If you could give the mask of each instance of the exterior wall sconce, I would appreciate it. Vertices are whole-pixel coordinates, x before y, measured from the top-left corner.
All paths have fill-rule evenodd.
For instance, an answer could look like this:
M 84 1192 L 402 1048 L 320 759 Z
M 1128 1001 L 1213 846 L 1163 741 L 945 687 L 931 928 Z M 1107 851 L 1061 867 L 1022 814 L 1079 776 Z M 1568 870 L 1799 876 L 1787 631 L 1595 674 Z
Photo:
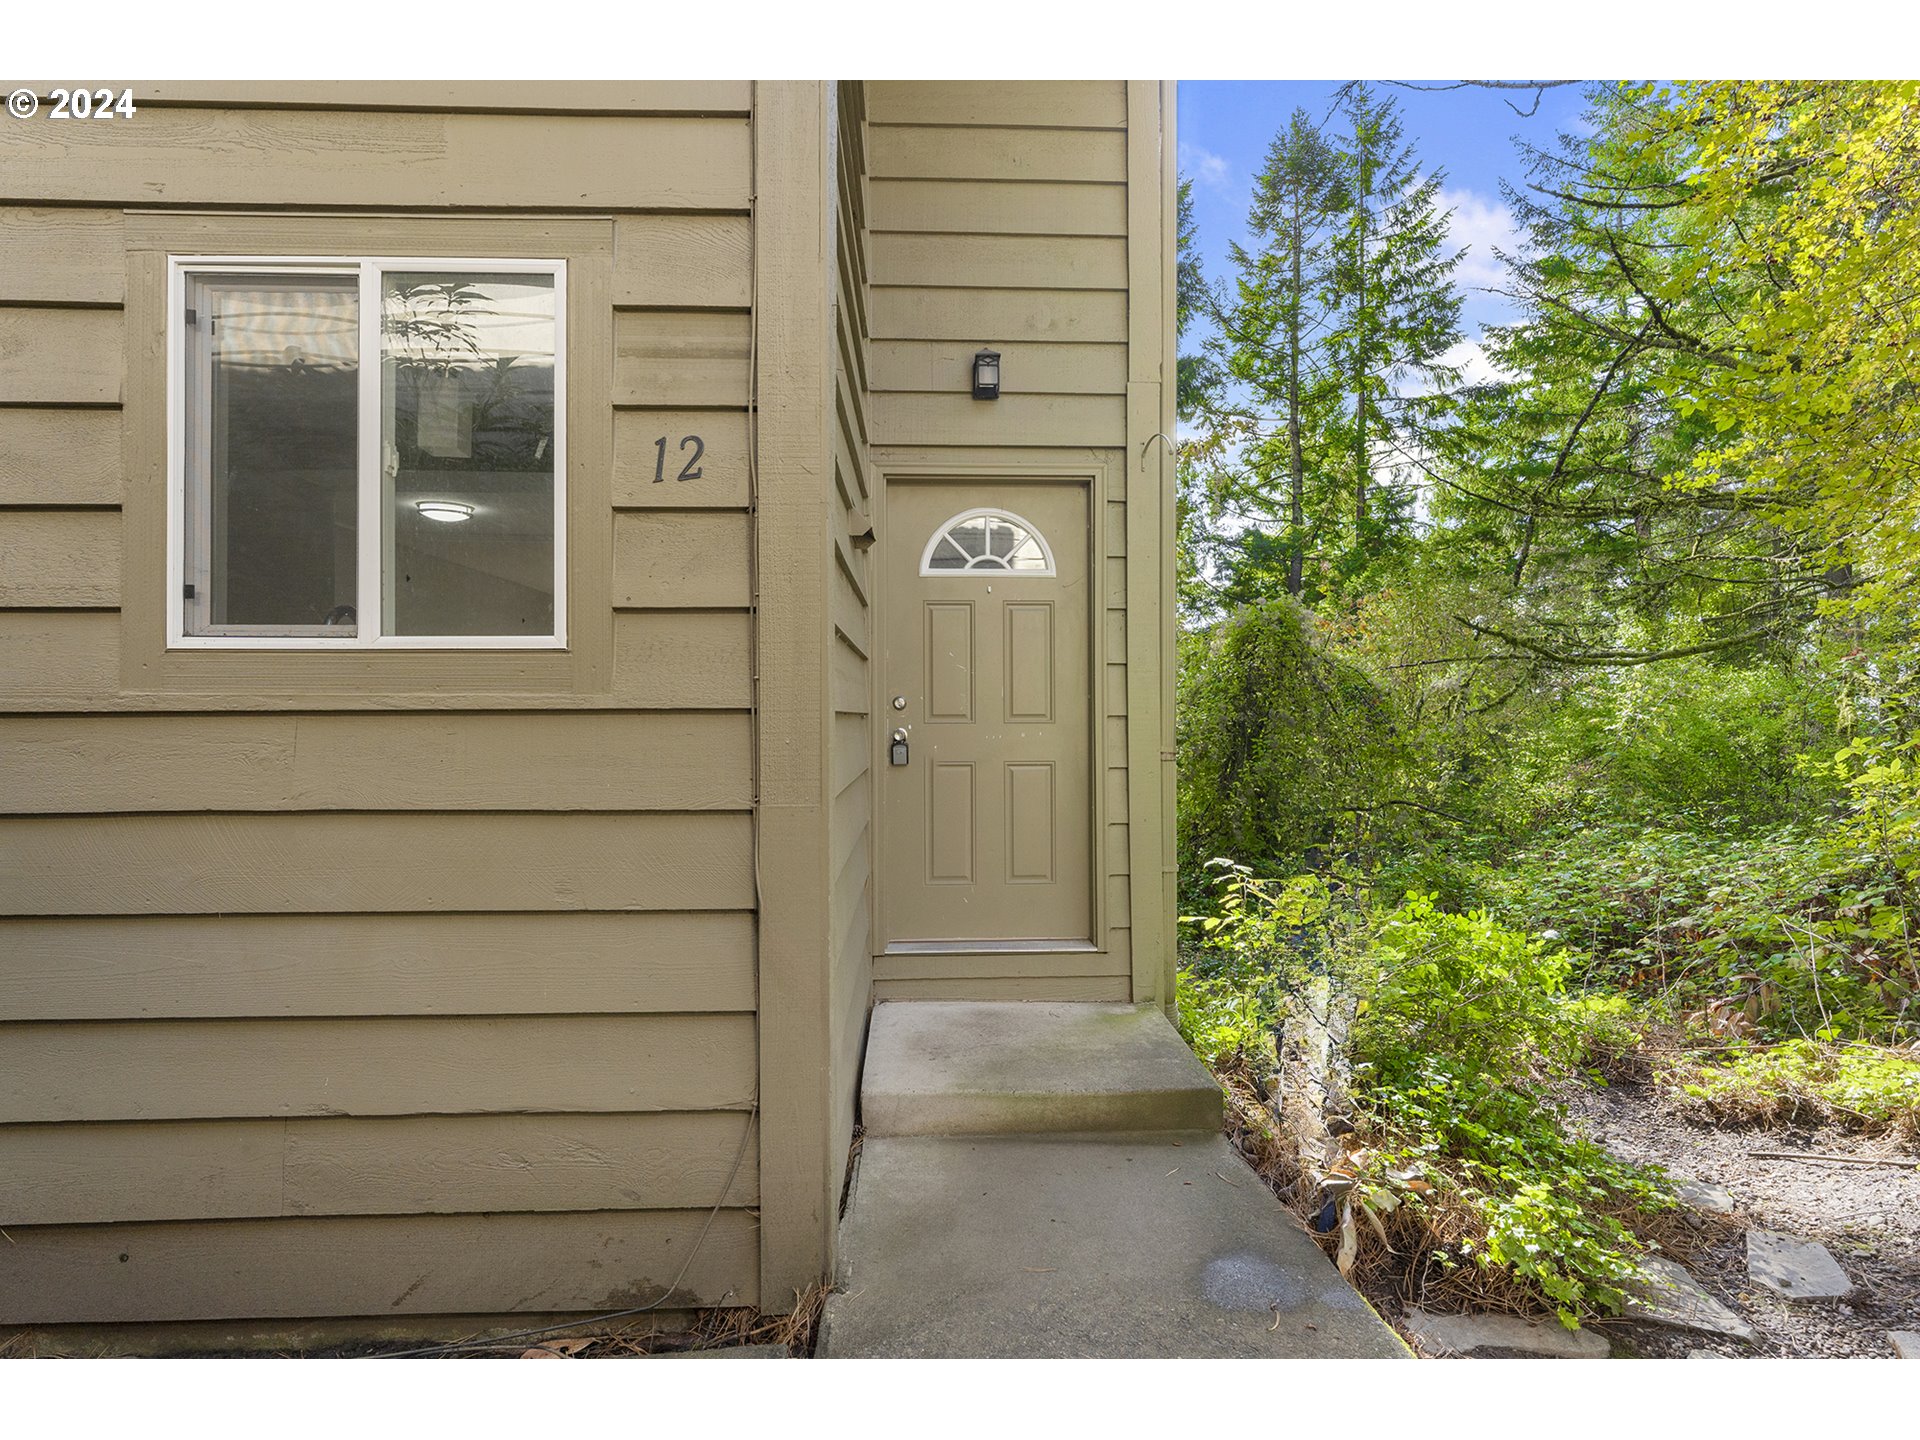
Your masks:
M 978 351 L 973 360 L 972 383 L 972 394 L 974 399 L 993 400 L 999 398 L 1001 381 L 1001 356 L 999 352 L 988 350 Z

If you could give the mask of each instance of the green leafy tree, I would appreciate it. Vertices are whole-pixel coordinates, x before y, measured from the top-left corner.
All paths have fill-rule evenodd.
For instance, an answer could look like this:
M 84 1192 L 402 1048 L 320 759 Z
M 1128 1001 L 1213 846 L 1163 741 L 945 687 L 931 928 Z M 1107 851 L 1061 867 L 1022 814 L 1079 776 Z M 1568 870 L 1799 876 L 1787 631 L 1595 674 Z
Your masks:
M 1513 265 L 1522 320 L 1493 334 L 1490 353 L 1511 379 L 1472 398 L 1439 467 L 1451 512 L 1506 533 L 1513 600 L 1500 612 L 1457 617 L 1500 645 L 1563 665 L 1631 665 L 1695 654 L 1771 652 L 1787 663 L 1805 659 L 1814 617 L 1829 616 L 1828 636 L 1888 657 L 1911 644 L 1900 594 L 1920 567 L 1920 488 L 1913 485 L 1920 445 L 1903 354 L 1914 338 L 1920 158 L 1913 85 L 1746 83 L 1600 87 L 1588 113 L 1593 133 L 1532 154 L 1530 189 L 1508 196 L 1526 227 L 1529 251 Z

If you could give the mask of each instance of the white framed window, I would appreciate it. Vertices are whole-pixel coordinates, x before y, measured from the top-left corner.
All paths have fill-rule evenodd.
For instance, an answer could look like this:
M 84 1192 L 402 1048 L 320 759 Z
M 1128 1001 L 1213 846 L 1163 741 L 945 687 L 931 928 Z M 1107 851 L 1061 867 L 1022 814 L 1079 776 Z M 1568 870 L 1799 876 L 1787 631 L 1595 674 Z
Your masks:
M 554 259 L 172 257 L 168 267 L 168 646 L 176 648 L 374 648 L 565 649 L 566 588 L 565 263 Z
M 1044 577 L 1056 575 L 1055 560 L 1045 539 L 1036 527 L 1012 513 L 986 507 L 961 512 L 937 528 L 923 549 L 920 570 L 922 576 L 952 575 L 958 573 L 990 574 L 1011 572 L 1018 575 Z

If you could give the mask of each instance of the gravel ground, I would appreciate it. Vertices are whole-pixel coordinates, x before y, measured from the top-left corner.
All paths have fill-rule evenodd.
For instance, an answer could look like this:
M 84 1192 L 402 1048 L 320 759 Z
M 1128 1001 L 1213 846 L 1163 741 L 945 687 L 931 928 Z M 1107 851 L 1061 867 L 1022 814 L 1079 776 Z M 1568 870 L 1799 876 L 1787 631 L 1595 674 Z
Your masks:
M 1754 1326 L 1758 1336 L 1752 1344 L 1649 1324 L 1614 1321 L 1600 1325 L 1619 1356 L 1680 1357 L 1703 1350 L 1730 1357 L 1893 1357 L 1888 1330 L 1920 1330 L 1920 1170 L 1850 1166 L 1805 1159 L 1753 1159 L 1752 1151 L 1791 1151 L 1879 1158 L 1894 1152 L 1885 1144 L 1840 1132 L 1716 1128 L 1690 1120 L 1651 1085 L 1617 1084 L 1605 1089 L 1578 1085 L 1566 1097 L 1572 1114 L 1593 1137 L 1624 1158 L 1653 1162 L 1722 1186 L 1736 1201 L 1736 1213 L 1712 1225 L 1688 1266 L 1700 1284 Z M 1823 1243 L 1853 1281 L 1856 1291 L 1845 1301 L 1789 1302 L 1748 1279 L 1744 1236 L 1749 1225 Z

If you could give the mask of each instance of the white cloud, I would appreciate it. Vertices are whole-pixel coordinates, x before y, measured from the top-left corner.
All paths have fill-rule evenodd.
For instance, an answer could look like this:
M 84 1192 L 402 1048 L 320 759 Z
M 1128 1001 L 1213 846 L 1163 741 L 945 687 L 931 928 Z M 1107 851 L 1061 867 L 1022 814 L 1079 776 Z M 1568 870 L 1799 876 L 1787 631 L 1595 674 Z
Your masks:
M 1469 386 L 1516 379 L 1493 362 L 1479 338 L 1460 340 L 1439 355 L 1437 365 L 1458 370 L 1457 386 Z M 1408 398 L 1438 393 L 1441 388 L 1424 375 L 1406 374 L 1397 379 L 1394 389 L 1397 394 Z
M 1440 358 L 1441 365 L 1459 368 L 1462 384 L 1474 385 L 1511 380 L 1516 377 L 1496 366 L 1479 340 L 1464 340 L 1444 351 Z
M 1225 158 L 1196 145 L 1181 141 L 1178 147 L 1179 168 L 1182 175 L 1193 178 L 1198 184 L 1224 192 L 1230 189 L 1230 164 Z
M 1456 282 L 1469 291 L 1507 288 L 1508 269 L 1494 254 L 1496 247 L 1512 253 L 1520 248 L 1520 235 L 1509 206 L 1467 189 L 1443 189 L 1438 203 L 1452 211 L 1448 232 L 1456 249 L 1467 251 L 1455 273 Z

